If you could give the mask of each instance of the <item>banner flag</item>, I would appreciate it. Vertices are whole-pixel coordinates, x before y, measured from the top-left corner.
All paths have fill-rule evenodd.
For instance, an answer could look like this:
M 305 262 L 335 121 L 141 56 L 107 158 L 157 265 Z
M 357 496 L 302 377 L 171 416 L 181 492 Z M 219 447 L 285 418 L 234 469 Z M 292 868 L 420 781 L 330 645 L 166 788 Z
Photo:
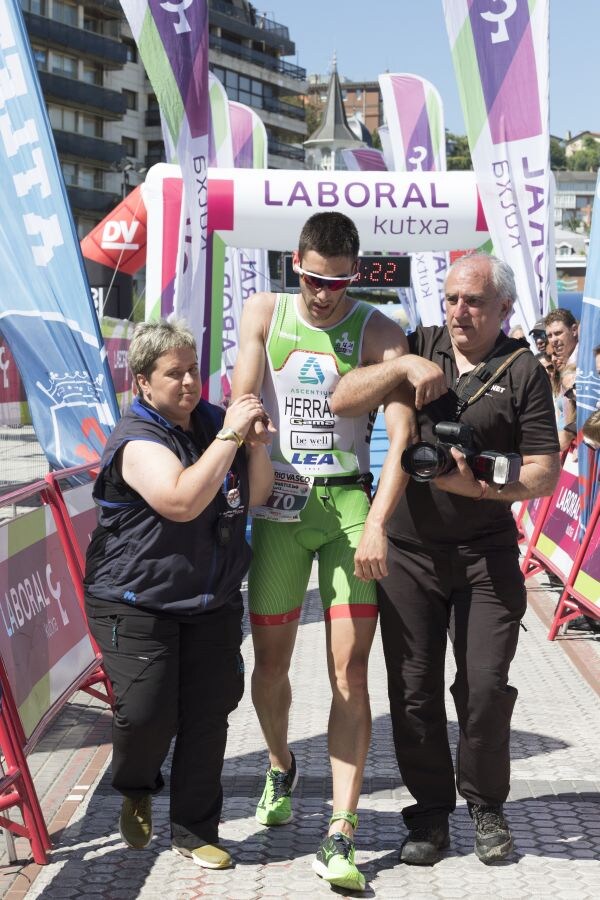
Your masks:
M 70 467 L 97 459 L 119 413 L 98 320 L 95 312 L 47 114 L 19 4 L 13 0 L 0 0 L 0 192 L 3 214 L 0 220 L 0 329 L 19 370 L 26 392 L 36 436 L 52 467 Z
M 222 399 L 222 367 L 225 294 L 230 292 L 234 277 L 234 269 L 236 262 L 220 236 L 209 233 L 209 240 L 212 244 L 211 303 L 205 307 L 205 332 L 208 336 L 210 350 L 208 374 L 208 384 L 203 384 L 203 393 L 212 403 L 220 403 Z M 234 164 L 234 158 L 229 103 L 225 89 L 219 80 L 213 73 L 209 73 L 210 122 L 209 145 L 209 166 L 218 168 L 231 168 Z M 210 316 L 206 315 L 210 308 Z
M 383 125 L 378 128 L 378 133 L 381 143 L 383 156 L 386 168 L 389 171 L 394 171 L 395 168 L 390 133 L 388 125 Z
M 592 215 L 591 231 L 583 296 L 582 314 L 579 330 L 579 342 L 577 352 L 577 374 L 576 383 L 577 405 L 577 430 L 580 431 L 589 415 L 600 407 L 600 374 L 597 368 L 595 349 L 600 347 L 600 212 L 594 211 Z M 579 483 L 583 525 L 586 526 L 598 492 L 598 470 L 600 466 L 600 451 L 595 451 L 582 443 L 579 456 Z M 599 205 L 595 209 L 600 211 L 600 174 L 596 185 L 595 200 Z
M 223 398 L 229 397 L 231 392 L 231 377 L 239 349 L 239 330 L 243 305 L 246 299 L 254 293 L 271 289 L 267 249 L 229 248 L 226 253 L 232 258 L 232 280 L 224 283 L 223 314 L 223 347 L 221 377 Z M 229 101 L 229 110 L 235 168 L 267 169 L 268 146 L 267 135 L 264 124 L 256 112 L 249 107 L 235 101 Z
M 517 299 L 511 320 L 512 325 L 520 324 L 527 333 L 538 319 L 556 304 L 556 286 L 553 213 L 553 182 L 550 166 L 549 131 L 549 0 L 515 0 L 494 6 L 487 0 L 443 0 L 446 23 L 474 169 L 481 196 L 481 201 L 495 250 L 514 270 L 517 288 Z
M 446 171 L 446 156 L 443 106 L 439 93 L 431 83 L 415 75 L 386 73 L 379 76 L 384 112 L 389 133 L 393 167 L 395 171 Z M 440 251 L 436 253 L 421 252 L 412 255 L 411 280 L 420 319 L 423 325 L 441 325 L 445 322 L 444 283 L 448 264 L 447 253 Z
M 384 157 L 383 152 L 374 148 L 355 148 L 357 149 L 346 148 L 341 151 L 342 158 L 348 171 L 386 171 L 387 169 Z
M 210 270 L 208 257 L 207 176 L 209 145 L 208 30 L 208 9 L 206 0 L 196 0 L 180 3 L 166 3 L 159 0 L 120 0 L 160 107 L 162 120 L 166 125 L 165 146 L 173 149 L 177 157 L 172 160 L 181 166 L 184 188 L 182 217 L 189 228 L 177 230 L 187 242 L 185 258 L 181 258 L 177 268 L 182 277 L 176 281 L 173 301 L 175 314 L 185 319 L 196 337 L 201 353 L 201 366 L 209 370 L 209 330 L 205 331 L 205 306 L 207 274 Z

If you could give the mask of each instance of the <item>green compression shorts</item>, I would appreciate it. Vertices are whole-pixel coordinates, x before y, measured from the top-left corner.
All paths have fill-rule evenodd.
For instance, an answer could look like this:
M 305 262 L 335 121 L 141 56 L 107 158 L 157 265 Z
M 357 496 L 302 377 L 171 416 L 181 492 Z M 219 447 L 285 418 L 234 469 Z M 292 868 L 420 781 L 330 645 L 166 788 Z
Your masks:
M 354 576 L 354 557 L 369 509 L 369 498 L 358 484 L 330 487 L 314 486 L 299 521 L 290 523 L 255 518 L 252 523 L 252 540 L 253 558 L 249 572 L 248 591 L 251 623 L 259 625 L 283 624 L 299 617 L 310 576 L 313 559 L 318 552 L 319 589 L 326 619 L 339 618 L 377 617 L 376 582 L 362 582 Z

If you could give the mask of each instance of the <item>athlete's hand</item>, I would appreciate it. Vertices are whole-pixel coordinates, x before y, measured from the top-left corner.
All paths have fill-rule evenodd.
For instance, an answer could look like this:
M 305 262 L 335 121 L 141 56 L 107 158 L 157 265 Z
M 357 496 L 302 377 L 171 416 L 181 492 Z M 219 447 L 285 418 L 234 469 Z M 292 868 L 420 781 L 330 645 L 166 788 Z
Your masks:
M 436 363 L 412 354 L 403 358 L 406 362 L 406 379 L 415 390 L 415 405 L 418 410 L 446 393 L 448 389 L 443 371 Z
M 367 520 L 364 531 L 354 557 L 355 569 L 354 574 L 360 580 L 366 582 L 373 580 L 379 580 L 388 574 L 386 561 L 387 555 L 387 536 L 385 530 L 382 526 L 371 524 Z
M 252 394 L 243 394 L 235 400 L 231 402 L 226 411 L 224 419 L 224 427 L 230 427 L 243 437 L 246 441 L 250 438 L 250 442 L 252 442 L 251 435 L 256 423 L 262 421 L 268 417 L 258 397 Z
M 278 432 L 267 413 L 263 410 L 263 415 L 252 423 L 245 438 L 246 443 L 251 446 L 259 444 L 268 445 L 272 442 L 272 434 Z

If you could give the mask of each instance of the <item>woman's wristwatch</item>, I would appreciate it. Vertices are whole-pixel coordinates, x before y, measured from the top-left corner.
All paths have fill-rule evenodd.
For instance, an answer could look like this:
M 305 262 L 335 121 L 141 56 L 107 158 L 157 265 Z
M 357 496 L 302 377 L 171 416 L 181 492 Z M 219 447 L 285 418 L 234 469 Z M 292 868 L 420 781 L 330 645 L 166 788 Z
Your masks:
M 227 441 L 232 441 L 236 442 L 238 448 L 242 446 L 244 442 L 244 438 L 240 434 L 230 427 L 226 427 L 217 432 L 216 439 Z

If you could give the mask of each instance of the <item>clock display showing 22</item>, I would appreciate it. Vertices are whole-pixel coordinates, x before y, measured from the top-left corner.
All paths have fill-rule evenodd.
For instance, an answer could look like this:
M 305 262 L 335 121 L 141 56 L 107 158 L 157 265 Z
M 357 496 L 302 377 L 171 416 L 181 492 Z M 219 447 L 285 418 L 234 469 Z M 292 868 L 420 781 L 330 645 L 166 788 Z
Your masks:
M 374 256 L 364 256 L 359 258 L 359 278 L 351 284 L 353 288 L 388 288 L 405 287 L 410 284 L 410 257 Z

